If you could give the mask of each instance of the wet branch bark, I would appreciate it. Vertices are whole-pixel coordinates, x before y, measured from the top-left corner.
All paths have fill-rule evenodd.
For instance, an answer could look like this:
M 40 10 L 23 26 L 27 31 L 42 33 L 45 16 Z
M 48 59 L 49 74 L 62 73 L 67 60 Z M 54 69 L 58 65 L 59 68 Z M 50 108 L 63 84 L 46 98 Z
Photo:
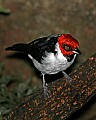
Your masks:
M 24 98 L 20 104 L 9 114 L 8 118 L 4 118 L 10 120 L 64 120 L 70 116 L 73 113 L 82 107 L 85 103 L 89 101 L 92 96 L 96 94 L 96 54 L 95 54 L 86 61 L 79 67 L 70 74 L 71 79 L 69 83 L 68 81 L 66 84 L 66 80 L 63 78 L 59 80 L 56 81 L 48 87 L 49 98 L 44 99 L 43 90 L 44 89 L 42 89 L 31 95 Z

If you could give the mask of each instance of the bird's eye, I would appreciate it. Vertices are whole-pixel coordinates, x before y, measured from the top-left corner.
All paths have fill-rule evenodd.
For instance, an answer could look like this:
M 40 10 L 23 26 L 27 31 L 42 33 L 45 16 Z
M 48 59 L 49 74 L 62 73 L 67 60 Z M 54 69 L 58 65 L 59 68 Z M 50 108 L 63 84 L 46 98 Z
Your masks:
M 70 46 L 64 44 L 61 46 L 65 49 L 63 50 L 70 51 L 72 50 Z

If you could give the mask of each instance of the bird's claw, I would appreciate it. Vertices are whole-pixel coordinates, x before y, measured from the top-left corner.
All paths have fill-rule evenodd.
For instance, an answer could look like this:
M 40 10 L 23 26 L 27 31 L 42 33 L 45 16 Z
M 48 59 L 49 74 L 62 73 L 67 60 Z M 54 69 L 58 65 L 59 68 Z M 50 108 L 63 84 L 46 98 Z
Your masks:
M 69 82 L 71 80 L 70 76 L 68 76 L 63 70 L 62 72 L 63 74 L 66 79 L 66 82 Z

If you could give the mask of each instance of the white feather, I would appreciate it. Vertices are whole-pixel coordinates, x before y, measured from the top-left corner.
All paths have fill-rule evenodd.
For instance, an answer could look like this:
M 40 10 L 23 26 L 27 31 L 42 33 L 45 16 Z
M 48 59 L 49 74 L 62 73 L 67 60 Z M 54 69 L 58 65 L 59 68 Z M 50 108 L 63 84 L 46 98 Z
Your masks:
M 33 58 L 30 54 L 28 54 L 29 58 L 31 58 L 35 67 L 40 71 L 43 73 L 41 74 L 55 74 L 61 71 L 65 70 L 73 63 L 76 56 L 76 53 L 74 56 L 73 60 L 70 62 L 67 61 L 66 57 L 62 56 L 64 55 L 62 54 L 58 44 L 58 42 L 55 47 L 57 49 L 55 49 L 57 52 L 55 56 L 54 53 L 50 53 L 46 52 L 45 54 L 47 54 L 45 56 L 47 57 L 42 57 L 41 63 L 40 63 Z

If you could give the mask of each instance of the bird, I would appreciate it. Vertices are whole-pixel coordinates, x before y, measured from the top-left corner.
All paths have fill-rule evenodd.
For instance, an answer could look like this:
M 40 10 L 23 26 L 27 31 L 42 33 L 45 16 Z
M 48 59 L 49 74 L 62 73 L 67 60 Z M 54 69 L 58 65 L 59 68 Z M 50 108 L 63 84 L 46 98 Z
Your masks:
M 62 72 L 64 76 L 67 80 L 71 78 L 66 74 L 65 70 L 71 66 L 69 65 L 72 65 L 75 59 L 78 54 L 81 54 L 81 51 L 79 49 L 79 42 L 70 34 L 53 34 L 51 35 L 42 37 L 35 40 L 29 43 L 18 43 L 13 45 L 6 48 L 5 49 L 6 51 L 10 51 L 9 50 L 22 52 L 28 55 L 28 56 L 32 61 L 34 65 L 41 73 L 43 77 L 43 83 L 44 93 L 46 97 L 46 87 L 47 85 L 45 81 L 45 74 L 51 75 L 49 74 L 55 74 L 61 72 Z

